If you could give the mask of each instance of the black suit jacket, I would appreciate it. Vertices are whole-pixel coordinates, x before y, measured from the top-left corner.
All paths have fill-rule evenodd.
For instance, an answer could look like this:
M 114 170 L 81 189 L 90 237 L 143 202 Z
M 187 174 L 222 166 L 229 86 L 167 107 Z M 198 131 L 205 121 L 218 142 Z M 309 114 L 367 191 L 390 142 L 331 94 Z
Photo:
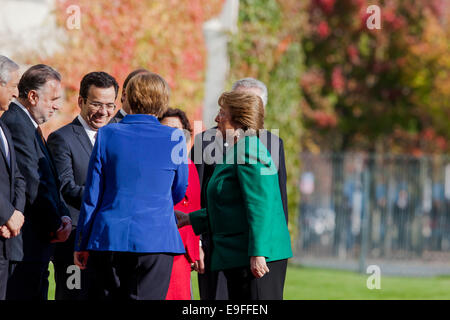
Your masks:
M 114 116 L 114 118 L 113 116 L 109 122 L 109 124 L 113 123 L 117 123 L 121 121 L 124 117 L 124 116 L 121 111 L 121 110 L 122 109 L 118 110 Z
M 25 222 L 20 235 L 11 239 L 12 247 L 10 260 L 19 261 L 48 262 L 54 247 L 50 242 L 52 235 L 61 227 L 61 216 L 71 216 L 60 194 L 60 185 L 55 165 L 46 145 L 42 140 L 28 115 L 15 103 L 11 103 L 8 109 L 1 118 L 11 133 L 16 153 L 17 164 L 26 182 L 26 203 L 24 211 Z
M 48 145 L 54 159 L 61 183 L 61 192 L 68 206 L 71 213 L 73 226 L 77 225 L 88 168 L 90 157 L 93 147 L 89 138 L 85 130 L 77 117 L 72 122 L 52 133 L 48 139 Z
M 202 208 L 206 208 L 206 188 L 215 168 L 215 163 L 205 163 L 205 159 L 203 157 L 203 151 L 215 141 L 215 133 L 217 128 L 215 127 L 202 132 L 195 137 L 194 144 L 190 154 L 191 160 L 195 163 L 199 176 L 201 188 L 201 204 Z M 288 223 L 288 209 L 286 185 L 287 181 L 284 148 L 282 139 L 269 131 L 265 130 L 264 131 L 259 138 L 269 151 L 278 170 L 278 178 L 283 207 L 286 219 Z M 215 157 L 214 150 L 212 150 L 212 157 Z
M 16 156 L 13 141 L 10 132 L 0 119 L 0 125 L 5 135 L 9 147 L 10 161 L 9 165 L 7 161 L 6 154 L 2 151 L 0 151 L 0 226 L 4 225 L 11 217 L 15 210 L 22 212 L 24 211 L 25 203 L 25 181 L 18 168 L 16 161 Z M 0 236 L 0 256 L 3 256 L 5 260 L 10 258 L 11 250 L 11 241 Z

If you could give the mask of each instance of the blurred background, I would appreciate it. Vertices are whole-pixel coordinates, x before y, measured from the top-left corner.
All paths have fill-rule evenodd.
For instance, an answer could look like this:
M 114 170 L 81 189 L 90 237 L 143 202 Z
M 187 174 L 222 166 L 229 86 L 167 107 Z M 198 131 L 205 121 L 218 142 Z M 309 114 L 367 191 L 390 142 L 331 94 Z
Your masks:
M 101 70 L 112 74 L 121 84 L 131 70 L 142 67 L 162 75 L 171 86 L 171 106 L 186 110 L 191 121 L 203 120 L 203 129 L 212 126 L 220 93 L 229 89 L 235 80 L 245 77 L 259 78 L 268 85 L 269 93 L 265 127 L 278 130 L 284 142 L 288 177 L 289 225 L 295 251 L 288 274 L 287 297 L 292 299 L 311 298 L 450 298 L 450 53 L 450 1 L 442 0 L 226 0 L 127 0 L 0 0 L 0 51 L 25 66 L 44 62 L 57 69 L 63 76 L 64 98 L 62 111 L 45 125 L 46 135 L 70 121 L 79 111 L 76 103 L 80 79 L 88 72 Z M 379 265 L 383 276 L 388 276 L 383 292 L 368 296 L 365 282 L 367 265 Z M 368 27 L 374 13 L 367 10 L 371 4 L 379 6 L 380 29 Z M 355 291 L 348 274 L 334 273 L 336 269 L 355 271 Z M 333 295 L 333 290 L 344 292 L 342 286 L 347 286 L 348 296 Z M 399 290 L 419 278 L 416 287 Z M 321 286 L 327 290 L 314 291 Z

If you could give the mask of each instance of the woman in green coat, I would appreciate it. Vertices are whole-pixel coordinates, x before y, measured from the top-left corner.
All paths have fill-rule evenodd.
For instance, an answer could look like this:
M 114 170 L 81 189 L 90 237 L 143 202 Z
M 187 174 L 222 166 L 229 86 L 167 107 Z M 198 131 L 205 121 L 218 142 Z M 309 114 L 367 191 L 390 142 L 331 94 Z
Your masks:
M 292 257 L 291 243 L 282 204 L 276 168 L 269 152 L 258 137 L 258 132 L 264 127 L 264 110 L 261 99 L 256 95 L 234 91 L 224 93 L 219 99 L 220 111 L 215 120 L 218 125 L 218 135 L 215 141 L 223 141 L 221 137 L 226 137 L 227 150 L 222 163 L 217 164 L 206 190 L 207 208 L 188 214 L 177 214 L 179 228 L 190 223 L 196 234 L 211 232 L 213 243 L 212 261 L 211 266 L 212 270 L 223 270 L 226 277 L 230 299 L 264 300 L 269 299 L 282 299 L 288 257 Z

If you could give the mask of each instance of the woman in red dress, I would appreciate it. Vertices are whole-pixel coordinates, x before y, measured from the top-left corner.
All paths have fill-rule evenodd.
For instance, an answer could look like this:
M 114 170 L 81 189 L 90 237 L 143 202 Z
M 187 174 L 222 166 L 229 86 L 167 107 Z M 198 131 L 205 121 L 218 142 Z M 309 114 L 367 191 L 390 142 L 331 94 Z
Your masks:
M 188 300 L 192 299 L 191 286 L 191 265 L 199 260 L 199 238 L 194 233 L 191 225 L 180 228 L 179 230 L 186 252 L 184 255 L 175 256 L 172 271 L 169 287 L 166 300 Z M 201 209 L 200 198 L 200 186 L 199 179 L 195 164 L 189 158 L 189 166 L 188 186 L 184 199 L 175 205 L 174 209 L 183 212 L 187 214 L 194 211 Z M 189 135 L 186 139 L 187 142 L 192 130 L 188 120 L 184 112 L 179 109 L 173 109 L 169 108 L 165 114 L 160 119 L 161 124 L 182 129 Z

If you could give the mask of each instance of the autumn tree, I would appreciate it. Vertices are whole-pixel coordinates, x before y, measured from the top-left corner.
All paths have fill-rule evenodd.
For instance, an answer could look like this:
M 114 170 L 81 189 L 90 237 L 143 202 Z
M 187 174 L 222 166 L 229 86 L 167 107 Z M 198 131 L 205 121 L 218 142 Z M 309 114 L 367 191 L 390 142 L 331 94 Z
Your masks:
M 86 73 L 100 70 L 110 73 L 121 84 L 131 70 L 142 67 L 162 75 L 168 82 L 171 88 L 171 106 L 182 107 L 192 119 L 195 112 L 199 112 L 202 105 L 206 56 L 202 27 L 204 22 L 220 12 L 224 0 L 189 0 L 148 1 L 134 0 L 125 1 L 109 0 L 56 0 L 54 13 L 58 24 L 66 32 L 61 50 L 50 57 L 30 56 L 27 62 L 34 63 L 43 62 L 53 66 L 62 74 L 65 93 L 64 111 L 59 119 L 50 123 L 47 132 L 71 120 L 77 111 L 77 99 L 80 81 Z M 66 29 L 66 21 L 70 17 L 66 10 L 71 4 L 80 7 L 81 29 Z
M 307 130 L 303 140 L 306 147 L 337 151 L 354 150 L 410 152 L 417 152 L 419 147 L 429 151 L 436 150 L 442 151 L 448 148 L 442 137 L 449 137 L 450 131 L 441 124 L 436 127 L 448 105 L 449 94 L 448 81 L 450 66 L 445 53 L 450 43 L 445 25 L 446 7 L 443 1 L 400 0 L 378 1 L 377 5 L 381 8 L 381 29 L 368 30 L 366 22 L 369 16 L 367 9 L 374 1 L 356 0 L 313 0 L 305 2 L 304 8 L 308 13 L 308 24 L 302 42 L 305 53 L 305 63 L 306 71 L 301 78 L 301 87 L 304 94 L 302 109 Z M 429 139 L 425 147 L 422 138 Z

